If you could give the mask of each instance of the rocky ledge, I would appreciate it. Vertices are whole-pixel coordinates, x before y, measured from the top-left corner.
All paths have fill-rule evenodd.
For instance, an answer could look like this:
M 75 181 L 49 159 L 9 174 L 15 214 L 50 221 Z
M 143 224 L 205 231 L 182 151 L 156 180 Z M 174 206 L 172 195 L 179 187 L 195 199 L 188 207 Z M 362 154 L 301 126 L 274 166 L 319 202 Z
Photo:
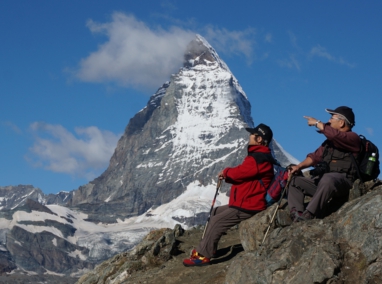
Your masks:
M 219 244 L 218 257 L 208 266 L 187 268 L 182 265 L 182 260 L 189 256 L 191 250 L 199 242 L 204 227 L 199 227 L 185 231 L 178 225 L 173 229 L 164 229 L 153 231 L 132 251 L 119 254 L 101 264 L 91 271 L 81 277 L 77 283 L 186 283 L 190 282 L 199 283 L 314 283 L 381 283 L 382 275 L 382 186 L 380 181 L 361 184 L 357 182 L 351 191 L 348 200 L 335 212 L 324 218 L 293 224 L 288 215 L 289 210 L 285 201 L 282 202 L 275 221 L 262 247 L 260 245 L 277 205 L 272 206 L 228 231 L 222 238 Z

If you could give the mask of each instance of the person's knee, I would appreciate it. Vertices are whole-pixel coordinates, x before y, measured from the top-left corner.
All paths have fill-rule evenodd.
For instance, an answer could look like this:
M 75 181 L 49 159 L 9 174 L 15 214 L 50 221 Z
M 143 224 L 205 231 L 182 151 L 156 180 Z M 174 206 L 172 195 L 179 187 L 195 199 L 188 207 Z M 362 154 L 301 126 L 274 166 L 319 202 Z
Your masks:
M 300 176 L 296 176 L 291 180 L 289 188 L 294 188 L 292 189 L 301 191 L 301 188 L 303 188 L 305 183 L 305 179 L 307 178 Z
M 324 174 L 320 180 L 319 183 L 319 185 L 327 187 L 335 184 L 336 180 L 336 178 L 329 174 Z

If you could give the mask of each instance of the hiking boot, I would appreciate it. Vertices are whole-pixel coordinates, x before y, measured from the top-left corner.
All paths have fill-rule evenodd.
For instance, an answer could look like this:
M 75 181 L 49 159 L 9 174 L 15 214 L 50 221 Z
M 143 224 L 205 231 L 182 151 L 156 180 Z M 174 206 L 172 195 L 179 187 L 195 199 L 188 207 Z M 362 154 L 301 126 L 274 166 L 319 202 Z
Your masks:
M 302 212 L 298 211 L 297 210 L 295 207 L 293 207 L 290 212 L 290 217 L 292 221 L 295 221 L 295 219 L 303 214 Z
M 295 215 L 297 211 L 297 210 L 294 206 L 290 211 L 290 217 L 292 220 L 292 222 L 295 218 Z
M 315 215 L 310 212 L 307 210 L 306 210 L 299 216 L 296 215 L 296 219 L 295 217 L 294 222 L 298 222 L 311 220 L 315 218 Z
M 197 250 L 193 250 L 190 258 L 186 259 L 183 260 L 183 265 L 187 267 L 196 266 L 202 266 L 209 265 L 210 263 L 210 259 L 206 257 L 200 255 L 195 251 Z
M 213 253 L 211 257 L 211 258 L 215 258 L 218 257 L 217 249 L 214 249 Z M 194 248 L 191 252 L 191 257 L 192 257 L 198 254 L 196 250 Z

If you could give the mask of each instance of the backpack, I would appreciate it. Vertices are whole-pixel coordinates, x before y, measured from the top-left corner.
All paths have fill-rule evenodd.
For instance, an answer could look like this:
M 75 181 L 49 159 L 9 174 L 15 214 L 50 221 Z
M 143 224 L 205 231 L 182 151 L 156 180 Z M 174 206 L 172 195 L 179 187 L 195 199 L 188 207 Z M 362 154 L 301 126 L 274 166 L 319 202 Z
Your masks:
M 279 162 L 275 159 L 270 154 L 258 153 L 249 153 L 248 155 L 253 157 L 257 163 L 261 163 L 267 161 L 273 163 L 274 172 L 274 176 L 269 185 L 266 189 L 266 195 L 265 199 L 268 207 L 277 202 L 280 198 L 281 194 L 285 187 L 287 183 L 288 176 L 288 172 L 287 168 L 282 167 Z M 264 182 L 260 179 L 260 183 L 265 187 Z
M 359 179 L 363 182 L 371 180 L 377 179 L 380 173 L 379 163 L 379 152 L 378 147 L 369 140 L 364 137 L 363 135 L 359 135 L 359 136 L 361 140 L 361 148 L 359 153 L 358 154 L 357 159 L 354 158 L 354 155 L 352 155 L 353 161 L 354 162 L 356 166 Z M 371 175 L 367 175 L 366 173 L 366 169 L 369 157 L 373 154 L 371 153 L 375 153 L 376 160 Z

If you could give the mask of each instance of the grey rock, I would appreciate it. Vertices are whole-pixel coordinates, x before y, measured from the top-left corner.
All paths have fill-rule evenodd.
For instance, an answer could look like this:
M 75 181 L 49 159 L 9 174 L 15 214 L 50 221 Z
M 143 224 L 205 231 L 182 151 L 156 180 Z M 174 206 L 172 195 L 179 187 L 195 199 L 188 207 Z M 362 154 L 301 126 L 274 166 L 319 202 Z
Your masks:
M 46 204 L 50 204 L 65 205 L 71 198 L 73 192 L 60 192 L 56 194 L 49 194 L 47 195 L 42 192 L 41 189 L 33 187 L 32 185 L 18 185 L 16 186 L 0 186 L 0 195 L 2 198 L 0 202 L 0 216 L 6 217 L 7 211 L 11 211 L 23 206 L 29 201 L 34 201 L 39 204 L 45 205 Z M 30 204 L 25 207 L 27 209 Z
M 240 241 L 245 251 L 235 256 L 233 252 L 235 245 L 230 248 L 228 254 L 219 259 L 212 259 L 213 265 L 195 268 L 183 267 L 180 262 L 189 255 L 190 243 L 182 244 L 189 237 L 198 242 L 203 230 L 202 226 L 188 230 L 178 239 L 176 232 L 181 228 L 165 229 L 151 232 L 134 250 L 120 254 L 104 262 L 94 270 L 81 277 L 77 283 L 187 283 L 191 281 L 201 283 L 293 283 L 302 284 L 317 283 L 338 284 L 367 283 L 381 283 L 382 267 L 381 247 L 382 241 L 382 185 L 370 188 L 370 185 L 365 185 L 368 193 L 345 203 L 340 210 L 322 219 L 316 219 L 304 222 L 286 224 L 276 221 L 272 224 L 270 233 L 260 251 L 259 246 L 271 218 L 275 211 L 276 205 L 239 224 Z M 278 211 L 286 216 L 276 218 L 287 222 L 287 203 L 283 200 Z M 224 235 L 218 248 L 224 247 Z M 227 232 L 229 234 L 238 230 L 234 229 Z M 227 253 L 228 248 L 221 249 Z M 183 251 L 183 255 L 176 257 Z M 171 247 L 176 249 L 171 252 Z
M 0 186 L 0 196 L 3 197 L 0 202 L 0 210 L 4 211 L 7 210 L 12 210 L 16 208 L 25 204 L 28 199 L 32 200 L 39 201 L 39 203 L 44 203 L 44 194 L 39 188 L 35 188 L 31 185 L 20 185 L 16 186 Z
M 102 263 L 93 270 L 83 275 L 76 283 L 81 284 L 100 283 L 126 283 L 131 274 L 137 271 L 144 271 L 150 268 L 160 266 L 169 260 L 175 255 L 179 253 L 177 247 L 176 236 L 180 236 L 184 231 L 182 227 L 177 224 L 174 229 L 161 229 L 150 232 L 142 241 L 142 242 L 129 252 L 121 253 Z
M 382 216 L 382 185 L 370 190 L 370 185 L 365 184 L 368 193 L 365 195 L 346 203 L 340 210 L 321 220 L 317 219 L 293 224 L 284 228 L 274 226 L 262 248 L 259 251 L 259 243 L 264 235 L 266 225 L 273 207 L 243 222 L 240 226 L 241 240 L 246 253 L 233 261 L 227 273 L 226 283 L 379 283 L 382 273 L 380 269 L 382 258 L 381 250 L 382 240 L 381 220 Z
M 0 275 L 5 275 L 13 270 L 17 268 L 17 267 L 13 260 L 12 259 L 12 255 L 7 251 L 0 250 Z
M 68 274 L 75 272 L 79 269 L 90 269 L 94 267 L 94 263 L 90 263 L 75 256 L 71 257 L 70 254 L 77 251 L 84 255 L 88 255 L 88 249 L 74 245 L 64 239 L 58 237 L 49 232 L 43 231 L 39 233 L 31 233 L 18 226 L 14 226 L 7 234 L 7 238 L 6 249 L 8 250 L 17 266 L 28 271 L 34 271 L 40 274 L 44 274 L 47 270 L 54 271 L 57 273 Z

